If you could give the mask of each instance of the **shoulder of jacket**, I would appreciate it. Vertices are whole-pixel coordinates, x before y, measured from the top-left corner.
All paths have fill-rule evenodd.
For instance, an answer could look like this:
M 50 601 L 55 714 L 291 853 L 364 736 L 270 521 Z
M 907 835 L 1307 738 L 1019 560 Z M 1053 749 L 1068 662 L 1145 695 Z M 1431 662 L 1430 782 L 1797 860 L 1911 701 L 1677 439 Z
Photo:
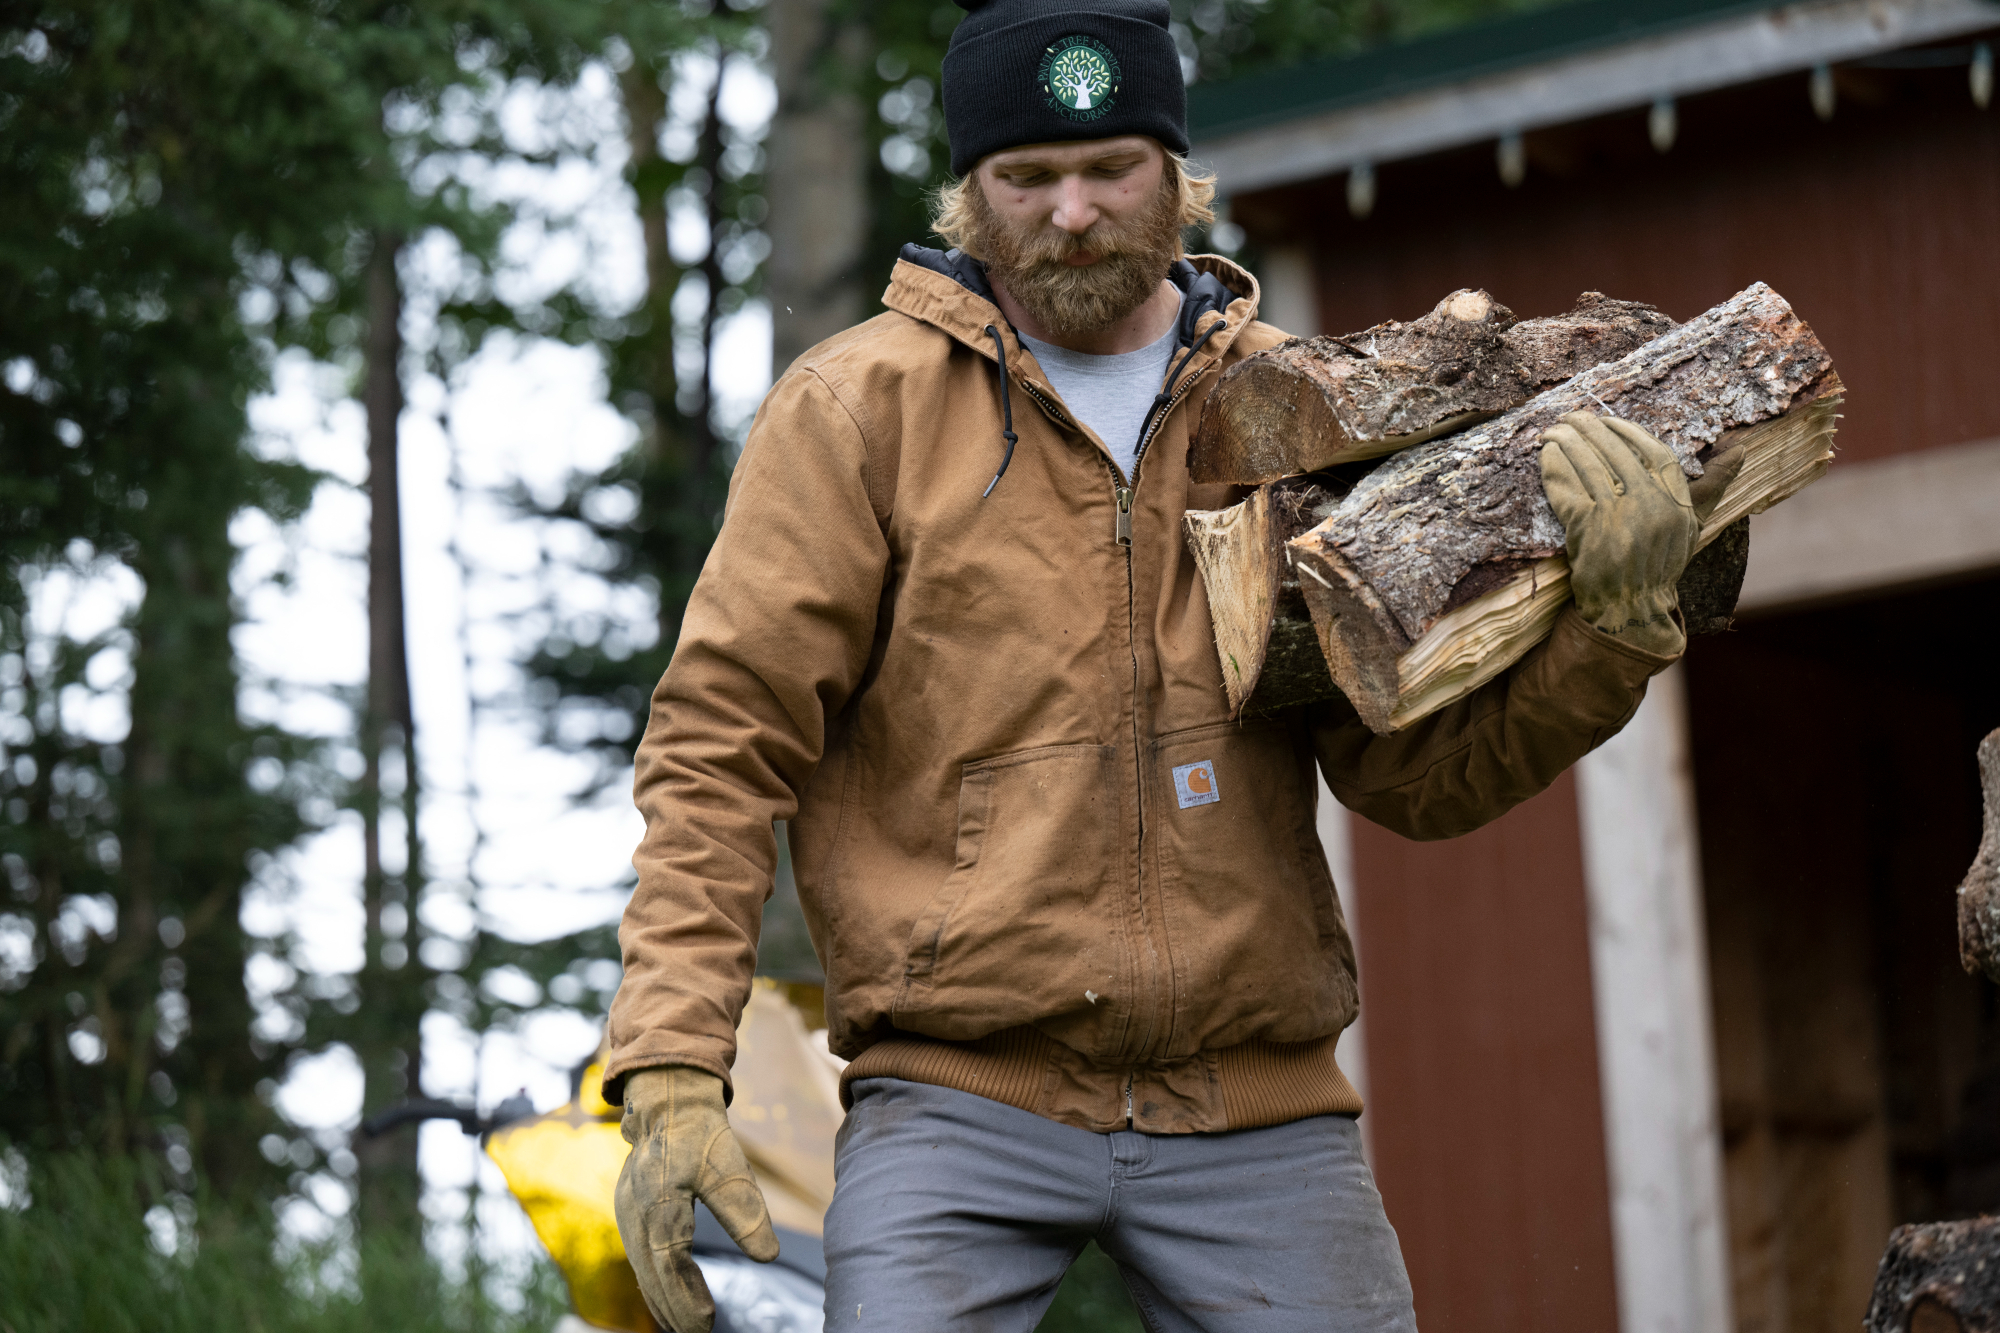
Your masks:
M 1245 357 L 1277 346 L 1295 336 L 1262 321 L 1253 319 L 1243 328 L 1234 341 L 1231 348 L 1232 355 L 1237 358 Z
M 831 385 L 876 377 L 884 370 L 906 373 L 935 363 L 956 341 L 935 326 L 895 311 L 885 311 L 813 346 L 797 358 L 784 374 L 809 372 Z

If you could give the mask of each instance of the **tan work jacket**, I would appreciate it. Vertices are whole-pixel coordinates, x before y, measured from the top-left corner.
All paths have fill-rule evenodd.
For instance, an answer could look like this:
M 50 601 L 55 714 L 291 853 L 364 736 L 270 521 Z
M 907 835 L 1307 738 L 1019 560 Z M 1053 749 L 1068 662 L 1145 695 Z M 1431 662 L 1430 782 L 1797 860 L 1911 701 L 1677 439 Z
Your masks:
M 1315 827 L 1316 761 L 1344 805 L 1408 837 L 1444 839 L 1477 828 L 1533 794 L 1626 722 L 1663 659 L 1622 646 L 1567 613 L 1550 640 L 1477 694 L 1391 737 L 1375 737 L 1340 703 L 1251 722 L 1230 719 L 1203 588 L 1181 533 L 1183 511 L 1232 504 L 1245 492 L 1188 481 L 1188 431 L 1221 370 L 1285 336 L 1255 320 L 1256 282 L 1232 263 L 1207 255 L 1180 266 L 1183 349 L 1133 478 L 1123 477 L 1100 439 L 1075 421 L 962 256 L 909 248 L 895 270 L 882 314 L 801 356 L 765 399 L 732 480 L 725 522 L 696 588 L 637 757 L 636 800 L 646 819 L 635 892 L 620 929 L 626 976 L 611 1011 L 611 1085 L 636 1067 L 688 1063 L 727 1078 L 776 861 L 773 821 L 787 820 L 803 909 L 826 970 L 830 1042 L 852 1079 L 886 1075 L 960 1088 L 1089 1130 L 1224 1131 L 1361 1108 L 1333 1056 L 1337 1036 L 1357 1015 L 1354 956 Z M 1019 446 L 991 493 L 1009 407 Z M 992 332 L 1005 344 L 1006 396 Z

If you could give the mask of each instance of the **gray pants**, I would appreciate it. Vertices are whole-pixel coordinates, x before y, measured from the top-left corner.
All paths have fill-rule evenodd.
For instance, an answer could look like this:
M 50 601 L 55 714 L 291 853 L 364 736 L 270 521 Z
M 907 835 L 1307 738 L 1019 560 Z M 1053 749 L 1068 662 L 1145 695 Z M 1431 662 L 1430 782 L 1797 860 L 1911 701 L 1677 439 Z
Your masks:
M 1149 1329 L 1159 1333 L 1415 1333 L 1411 1292 L 1397 1241 L 1362 1155 L 1358 1127 L 1351 1117 L 1320 1116 L 1276 1127 L 1212 1135 L 1096 1134 L 969 1094 L 890 1078 L 855 1083 L 853 1106 L 836 1143 L 836 1189 L 825 1223 L 827 1333 L 856 1329 L 1027 1332 L 1036 1326 L 1073 1258 L 1092 1239 L 1117 1263 Z

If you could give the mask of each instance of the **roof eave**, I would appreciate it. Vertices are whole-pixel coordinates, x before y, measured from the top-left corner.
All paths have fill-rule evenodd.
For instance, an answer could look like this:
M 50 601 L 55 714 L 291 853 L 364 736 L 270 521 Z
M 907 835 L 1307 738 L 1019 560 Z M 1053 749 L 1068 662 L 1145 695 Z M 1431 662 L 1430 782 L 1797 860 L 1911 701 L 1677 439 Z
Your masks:
M 1301 115 L 1237 132 L 1195 137 L 1193 154 L 1217 174 L 1224 194 L 1236 194 L 1334 174 L 1364 162 L 1381 163 L 1572 121 L 1951 37 L 2000 25 L 2000 5 L 1985 0 L 1811 0 L 1725 17 L 1455 83 Z

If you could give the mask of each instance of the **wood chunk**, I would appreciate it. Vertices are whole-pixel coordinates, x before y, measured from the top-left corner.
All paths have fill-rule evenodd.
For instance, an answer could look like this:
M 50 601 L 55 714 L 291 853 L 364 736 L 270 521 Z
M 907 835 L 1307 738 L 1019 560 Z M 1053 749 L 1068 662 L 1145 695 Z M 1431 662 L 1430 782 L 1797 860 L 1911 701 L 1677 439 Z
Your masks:
M 1565 315 L 1524 320 L 1503 335 L 1515 358 L 1519 375 L 1530 397 L 1589 369 L 1622 356 L 1678 327 L 1675 321 L 1650 305 L 1614 299 L 1595 291 L 1581 294 L 1572 309 Z
M 1246 359 L 1226 373 L 1206 401 L 1187 464 L 1193 481 L 1255 484 L 1395 452 L 1490 418 L 1591 366 L 1620 356 L 1675 327 L 1672 320 L 1652 307 L 1585 292 L 1568 315 L 1521 321 L 1484 291 L 1460 290 L 1417 321 L 1390 322 L 1341 338 L 1296 339 Z
M 1260 487 L 1249 499 L 1227 509 L 1186 513 L 1183 530 L 1205 586 L 1232 715 L 1257 714 L 1337 696 L 1297 579 L 1284 550 L 1287 541 L 1321 522 L 1337 503 L 1340 492 L 1315 479 L 1303 478 Z
M 1570 598 L 1566 557 L 1559 555 L 1529 562 L 1506 562 L 1521 570 L 1500 586 L 1447 610 L 1420 640 L 1394 655 L 1395 695 L 1388 695 L 1388 673 L 1378 666 L 1374 678 L 1384 681 L 1381 694 L 1359 698 L 1349 688 L 1326 641 L 1331 619 L 1341 614 L 1337 595 L 1329 591 L 1317 602 L 1313 583 L 1302 583 L 1335 680 L 1371 728 L 1385 734 L 1400 729 L 1478 688 L 1513 664 L 1549 634 Z M 1784 417 L 1724 436 L 1721 448 L 1743 443 L 1758 467 L 1747 462 L 1704 527 L 1696 561 L 1725 534 L 1743 525 L 1742 514 L 1770 506 L 1822 475 L 1831 457 L 1831 442 L 1841 401 L 1837 378 L 1828 393 Z M 1742 565 L 1720 577 L 1741 591 Z M 1295 545 L 1293 562 L 1309 575 L 1313 572 Z M 1747 530 L 1740 553 L 1747 566 Z
M 1203 579 L 1232 714 L 1254 716 L 1342 695 L 1331 676 L 1296 570 L 1283 551 L 1284 542 L 1316 525 L 1337 502 L 1337 494 L 1306 478 L 1264 486 L 1242 503 L 1224 510 L 1190 511 L 1184 518 L 1185 535 Z M 1501 665 L 1480 674 L 1480 661 L 1432 661 L 1436 653 L 1484 652 L 1496 638 L 1526 638 L 1529 647 L 1548 631 L 1568 598 L 1566 562 L 1557 557 L 1544 562 L 1502 562 L 1477 568 L 1458 587 L 1465 605 L 1498 588 L 1510 590 L 1468 614 L 1467 623 L 1485 628 L 1440 636 L 1422 653 L 1404 655 L 1398 672 L 1419 683 L 1420 694 L 1402 705 L 1421 708 L 1434 691 L 1456 698 L 1467 679 L 1482 683 L 1514 660 L 1503 647 Z M 1728 630 L 1747 569 L 1750 524 L 1741 518 L 1698 552 L 1678 584 L 1683 616 L 1691 636 Z
M 1803 399 L 1832 365 L 1824 348 L 1776 293 L 1758 285 L 1626 357 L 1598 366 L 1490 423 L 1400 454 L 1368 474 L 1315 535 L 1372 586 L 1405 637 L 1413 642 L 1437 619 L 1457 582 L 1475 566 L 1496 559 L 1538 559 L 1564 550 L 1564 533 L 1542 491 L 1539 457 L 1542 434 L 1569 411 L 1620 416 L 1647 430 L 1674 450 L 1690 477 L 1702 473 L 1695 456 L 1729 429 L 1780 416 Z
M 2000 1333 L 2000 1218 L 1985 1217 L 1974 1220 L 1907 1225 L 1895 1228 L 1880 1263 L 1876 1284 L 1863 1327 L 1866 1333 Z
M 1725 632 L 1730 628 L 1747 570 L 1750 540 L 1749 518 L 1742 518 L 1724 528 L 1694 555 L 1677 585 L 1678 599 L 1686 633 L 1691 637 Z
M 1958 891 L 1958 922 L 1960 957 L 1966 971 L 2000 984 L 2000 729 L 1986 736 L 1977 751 L 1984 803 L 1984 830 L 1978 853 Z
M 1572 378 L 1495 421 L 1399 454 L 1368 474 L 1326 521 L 1291 545 L 1335 683 L 1373 729 L 1392 732 L 1489 680 L 1526 652 L 1555 617 L 1482 621 L 1479 600 L 1454 605 L 1453 592 L 1474 568 L 1500 560 L 1532 560 L 1534 592 L 1500 587 L 1483 595 L 1546 603 L 1553 559 L 1565 549 L 1562 528 L 1542 491 L 1539 438 L 1565 411 L 1601 409 L 1641 425 L 1672 447 L 1689 473 L 1700 474 L 1699 450 L 1746 444 L 1745 463 L 1703 528 L 1705 545 L 1741 518 L 1786 498 L 1827 470 L 1842 388 L 1825 348 L 1781 297 L 1761 282 L 1635 352 Z M 1427 634 L 1475 634 L 1471 641 L 1403 658 Z M 1470 673 L 1443 664 L 1465 660 L 1477 655 L 1483 667 Z
M 1366 476 L 1323 524 L 1289 544 L 1335 682 L 1375 731 L 1391 732 L 1491 679 L 1546 635 L 1562 605 L 1553 584 L 1567 581 L 1564 534 L 1540 486 L 1539 448 L 1543 432 L 1569 411 L 1603 412 L 1631 420 L 1673 448 L 1689 475 L 1700 475 L 1699 453 L 1745 443 L 1747 460 L 1702 530 L 1704 546 L 1744 517 L 1781 500 L 1824 473 L 1842 389 L 1825 348 L 1778 294 L 1759 282 L 1711 311 L 1614 361 L 1589 369 L 1492 422 L 1401 452 Z M 1474 569 L 1519 561 L 1512 581 L 1468 601 L 1453 595 Z

